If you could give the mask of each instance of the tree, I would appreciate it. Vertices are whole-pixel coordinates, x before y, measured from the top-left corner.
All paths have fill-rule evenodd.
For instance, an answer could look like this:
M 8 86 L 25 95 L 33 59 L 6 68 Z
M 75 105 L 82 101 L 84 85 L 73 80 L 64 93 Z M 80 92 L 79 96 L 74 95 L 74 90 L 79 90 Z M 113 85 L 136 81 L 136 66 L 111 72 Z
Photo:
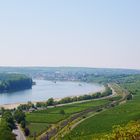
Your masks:
M 5 111 L 5 108 L 1 107 L 0 110 L 0 112 L 1 110 L 0 115 L 3 115 Z
M 54 100 L 55 99 L 51 98 L 47 100 L 47 105 L 49 106 L 54 105 Z
M 0 121 L 0 140 L 15 140 L 15 138 L 11 131 L 11 129 L 9 127 L 7 122 L 3 119 Z
M 18 123 L 22 123 L 20 122 L 25 121 L 25 113 L 24 112 L 20 110 L 16 110 L 14 114 L 14 117 L 17 122 Z
M 15 124 L 14 119 L 11 112 L 9 111 L 5 111 L 2 116 L 2 118 L 6 121 L 8 125 L 11 130 L 15 128 Z
M 29 108 L 34 108 L 35 107 L 33 103 L 30 101 L 29 101 L 27 105 L 28 105 Z
M 36 105 L 37 108 L 43 107 L 47 107 L 47 103 L 41 102 L 37 102 Z
M 40 102 L 37 102 L 36 104 L 36 108 L 37 106 L 38 108 L 43 106 L 42 105 Z

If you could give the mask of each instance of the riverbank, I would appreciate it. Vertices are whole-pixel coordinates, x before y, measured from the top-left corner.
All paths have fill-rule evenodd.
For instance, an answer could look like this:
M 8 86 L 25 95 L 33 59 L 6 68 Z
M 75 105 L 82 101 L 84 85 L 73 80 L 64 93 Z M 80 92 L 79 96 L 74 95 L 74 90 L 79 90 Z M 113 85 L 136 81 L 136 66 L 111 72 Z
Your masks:
M 8 104 L 0 105 L 0 108 L 11 109 L 17 108 L 18 106 L 23 105 L 28 103 L 29 102 L 24 102 L 22 103 L 16 103 Z M 38 102 L 47 102 L 45 101 L 35 101 L 31 103 L 36 104 Z M 53 100 L 58 101 L 62 99 L 60 98 L 57 98 Z
M 98 92 L 99 92 L 104 89 L 102 85 L 92 83 L 74 82 L 64 82 L 58 81 L 57 83 L 51 82 L 53 81 L 41 80 L 33 80 L 37 83 L 36 84 L 32 89 L 26 90 L 10 93 L 6 93 L 0 94 L 0 105 L 14 104 L 17 103 L 26 103 L 29 101 L 33 102 L 35 101 L 40 102 L 45 101 L 50 98 L 62 98 L 74 96 L 78 96 L 82 95 L 87 94 Z M 83 86 L 79 86 L 80 83 Z
M 59 104 L 55 106 L 62 106 L 70 104 L 81 103 L 82 103 L 94 100 L 99 100 L 109 98 L 116 96 L 116 93 L 112 90 L 113 91 L 111 95 L 106 96 L 98 98 L 86 100 L 76 101 L 68 103 L 63 104 Z M 12 109 L 16 108 L 21 105 L 26 104 L 28 103 L 26 102 L 22 103 L 18 103 L 8 104 L 0 105 L 0 109 L 2 107 L 6 109 Z M 63 99 L 64 98 L 55 98 L 54 101 L 58 102 L 59 101 Z M 45 101 L 35 101 L 31 103 L 36 104 L 38 102 L 47 102 Z M 106 89 L 100 91 L 102 94 L 105 90 Z M 75 96 L 70 96 L 70 98 L 77 97 Z M 87 94 L 85 95 L 90 95 L 88 94 Z
M 16 108 L 21 105 L 27 104 L 29 102 L 23 102 L 21 103 L 14 103 L 8 104 L 0 105 L 0 108 L 11 109 L 12 109 Z M 38 102 L 47 102 L 45 101 L 34 101 L 31 103 L 36 104 Z M 62 99 L 61 98 L 58 98 L 54 99 L 54 101 L 58 101 Z

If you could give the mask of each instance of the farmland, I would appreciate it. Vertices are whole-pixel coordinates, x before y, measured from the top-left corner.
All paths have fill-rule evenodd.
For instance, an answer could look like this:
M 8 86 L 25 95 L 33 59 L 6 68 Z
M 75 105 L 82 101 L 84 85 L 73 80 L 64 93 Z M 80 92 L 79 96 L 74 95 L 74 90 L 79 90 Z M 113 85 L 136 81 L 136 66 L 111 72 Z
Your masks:
M 31 102 L 30 103 L 19 106 L 17 110 L 11 110 L 13 120 L 17 121 L 23 129 L 24 133 L 25 133 L 25 130 L 29 130 L 28 136 L 26 134 L 28 140 L 32 140 L 35 139 L 39 140 L 43 140 L 47 137 L 52 140 L 57 139 L 72 140 L 76 140 L 99 139 L 105 136 L 111 134 L 113 126 L 122 125 L 122 130 L 125 125 L 130 123 L 128 122 L 140 120 L 140 109 L 139 111 L 140 105 L 139 103 L 140 99 L 140 75 L 129 75 L 124 77 L 120 76 L 113 80 L 104 84 L 107 88 L 106 92 L 102 92 L 102 94 L 96 93 L 96 95 L 101 95 L 94 99 L 90 98 L 94 96 L 90 95 L 83 95 L 81 99 L 78 97 L 69 97 L 59 100 L 61 101 L 56 101 L 51 98 L 44 102 L 39 102 L 35 104 Z M 18 121 L 18 116 L 26 116 Z M 107 79 L 104 77 L 104 82 Z
M 28 127 L 30 130 L 30 136 L 33 137 L 35 135 L 41 135 L 44 131 L 48 129 L 49 125 L 50 124 L 44 123 L 30 123 L 28 126 Z
M 33 139 L 33 136 L 35 136 L 39 139 L 46 136 L 42 133 L 45 132 L 50 133 L 49 137 L 56 138 L 54 137 L 61 138 L 62 138 L 62 134 L 63 134 L 67 135 L 63 138 L 66 139 L 73 139 L 79 137 L 79 136 L 83 138 L 85 135 L 81 135 L 86 133 L 86 136 L 92 135 L 93 131 L 95 134 L 96 132 L 101 133 L 105 131 L 103 130 L 111 130 L 113 124 L 115 124 L 114 120 L 118 123 L 116 118 L 118 118 L 118 120 L 122 120 L 124 119 L 120 119 L 121 118 L 121 114 L 118 109 L 122 107 L 120 106 L 113 108 L 113 107 L 117 105 L 116 102 L 121 103 L 125 101 L 126 101 L 125 96 L 127 96 L 128 92 L 121 87 L 116 84 L 111 84 L 110 86 L 114 89 L 113 93 L 116 97 L 108 97 L 104 99 L 91 100 L 84 102 L 78 102 L 70 104 L 66 104 L 61 106 L 56 106 L 42 110 L 38 111 L 35 111 L 31 113 L 26 113 L 26 119 L 28 124 L 28 128 L 30 128 L 31 133 L 29 139 Z M 78 126 L 69 133 L 69 128 L 71 129 L 80 120 L 83 122 L 78 125 Z M 112 120 L 108 120 L 111 118 L 107 118 L 114 114 L 115 117 Z M 105 123 L 104 121 L 104 117 L 107 115 Z M 107 124 L 107 121 L 109 121 L 110 125 Z M 61 112 L 63 109 L 63 115 Z M 115 114 L 117 112 L 119 115 Z M 118 116 L 120 115 L 120 118 Z M 36 127 L 36 129 L 33 128 Z M 92 117 L 89 116 L 91 115 Z M 88 119 L 85 118 L 90 118 Z M 96 119 L 94 120 L 91 119 Z
M 104 99 L 102 100 L 89 101 L 81 103 L 76 103 L 68 105 L 61 106 L 59 107 L 49 108 L 45 110 L 37 111 L 31 113 L 27 113 L 26 115 L 26 119 L 28 123 L 28 128 L 30 128 L 31 133 L 31 137 L 35 132 L 37 136 L 42 132 L 45 130 L 48 130 L 45 128 L 49 128 L 49 126 L 55 124 L 60 121 L 65 119 L 72 115 L 87 109 L 96 107 L 111 102 L 109 99 Z M 64 110 L 65 114 L 61 114 L 60 111 L 63 110 Z
M 64 138 L 66 139 L 72 139 L 77 140 L 84 139 L 86 140 L 87 138 L 90 139 L 95 138 L 111 131 L 113 126 L 116 125 L 123 125 L 133 120 L 139 120 L 140 118 L 140 109 L 139 111 L 140 106 L 139 101 L 140 103 L 140 90 L 139 92 L 140 87 L 140 83 L 137 79 L 137 81 L 132 81 L 128 83 L 127 82 L 120 85 L 126 89 L 130 92 L 136 95 L 133 96 L 133 100 L 129 101 L 127 101 L 124 105 L 124 103 L 120 105 L 105 111 L 90 118 L 86 120 L 80 124 L 74 129 L 70 132 L 71 133 Z

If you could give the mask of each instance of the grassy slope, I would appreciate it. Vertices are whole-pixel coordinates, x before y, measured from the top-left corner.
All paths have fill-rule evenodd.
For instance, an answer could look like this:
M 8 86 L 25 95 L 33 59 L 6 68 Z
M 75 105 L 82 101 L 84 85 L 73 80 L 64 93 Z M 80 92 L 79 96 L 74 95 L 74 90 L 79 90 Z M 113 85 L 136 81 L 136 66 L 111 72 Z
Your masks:
M 100 100 L 84 102 L 85 103 L 78 103 L 69 105 L 61 106 L 63 107 L 50 108 L 46 110 L 38 111 L 32 113 L 26 114 L 26 119 L 28 123 L 28 126 L 30 129 L 32 135 L 35 131 L 37 135 L 44 130 L 44 124 L 45 126 L 45 127 L 49 125 L 54 124 L 61 120 L 62 120 L 75 113 L 86 109 L 91 107 L 95 107 L 106 103 L 110 101 L 107 99 L 103 99 L 105 100 Z M 60 110 L 64 109 L 62 110 L 64 110 L 66 114 L 64 115 L 60 114 Z
M 75 128 L 69 135 L 70 138 L 73 139 L 81 139 L 83 140 L 89 138 L 87 139 L 91 139 L 95 134 L 100 135 L 101 133 L 105 133 L 111 131 L 112 127 L 112 126 L 120 124 L 125 124 L 130 121 L 132 120 L 136 120 L 140 119 L 140 90 L 139 92 L 140 86 L 140 82 L 135 82 L 137 83 L 131 83 L 123 84 L 123 87 L 127 88 L 130 91 L 137 92 L 132 101 L 129 101 L 125 104 L 123 104 L 121 105 L 106 111 L 99 114 L 86 120 Z
M 82 103 L 67 105 L 60 107 L 52 108 L 46 109 L 48 110 L 37 111 L 32 113 L 26 114 L 26 120 L 29 122 L 37 122 L 42 123 L 40 122 L 44 123 L 42 122 L 51 123 L 55 123 L 65 118 L 66 117 L 67 117 L 72 114 L 76 113 L 89 108 L 94 107 L 107 103 L 109 101 L 106 99 L 104 100 L 102 100 L 90 101 Z M 60 110 L 64 110 L 66 114 L 65 115 L 61 115 L 60 112 Z
M 49 124 L 45 123 L 31 123 L 27 126 L 30 130 L 31 134 L 30 133 L 31 136 L 38 135 L 39 135 L 45 131 L 49 126 Z

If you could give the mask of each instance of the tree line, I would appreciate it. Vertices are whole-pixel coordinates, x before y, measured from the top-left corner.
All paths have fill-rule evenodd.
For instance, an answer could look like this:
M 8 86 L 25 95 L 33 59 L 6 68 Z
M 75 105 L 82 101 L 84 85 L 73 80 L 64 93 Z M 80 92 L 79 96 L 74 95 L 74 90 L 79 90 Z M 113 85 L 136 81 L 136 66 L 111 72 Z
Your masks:
M 53 98 L 49 98 L 46 102 L 38 102 L 35 104 L 31 102 L 26 103 L 28 104 L 23 104 L 18 107 L 18 109 L 26 111 L 29 111 L 31 109 L 43 108 L 47 108 L 47 106 L 54 106 L 60 104 L 72 103 L 73 102 L 87 100 L 96 99 L 104 97 L 111 95 L 112 95 L 112 91 L 106 84 L 105 89 L 105 91 L 101 92 L 94 93 L 92 94 L 88 94 L 79 96 L 69 97 L 62 98 L 61 100 L 57 101 L 56 102 Z
M 17 125 L 16 127 L 16 123 L 20 124 L 20 125 L 23 129 L 26 136 L 28 136 L 30 133 L 29 129 L 26 127 L 26 123 L 25 114 L 22 110 L 17 109 L 11 110 L 6 110 L 3 108 L 1 108 L 1 117 L 2 115 L 0 122 L 0 140 L 16 140 L 15 136 L 12 132 L 13 129 L 16 129 Z

